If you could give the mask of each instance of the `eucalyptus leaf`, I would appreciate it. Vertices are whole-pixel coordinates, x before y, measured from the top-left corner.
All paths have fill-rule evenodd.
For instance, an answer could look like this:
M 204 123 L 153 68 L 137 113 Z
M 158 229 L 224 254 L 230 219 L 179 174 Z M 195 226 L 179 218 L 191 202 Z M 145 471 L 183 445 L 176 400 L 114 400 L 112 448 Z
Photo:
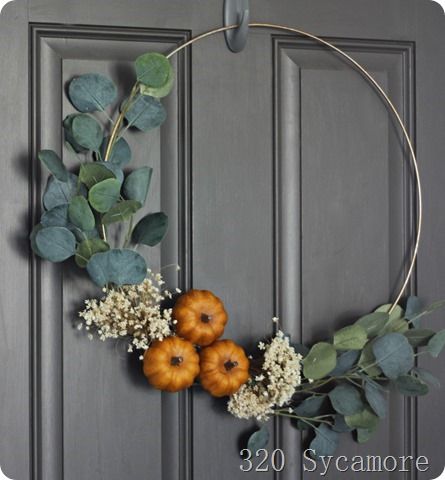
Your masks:
M 413 319 L 419 314 L 423 311 L 424 307 L 423 302 L 416 296 L 410 296 L 407 300 L 407 302 L 405 312 L 405 317 L 408 321 Z
M 269 441 L 270 435 L 268 428 L 264 424 L 260 429 L 256 431 L 249 437 L 247 445 L 248 449 L 254 456 L 258 450 L 266 447 Z
M 428 329 L 422 329 L 414 328 L 410 329 L 404 333 L 405 336 L 413 347 L 425 346 L 431 338 L 436 333 L 432 330 Z
M 65 136 L 66 145 L 70 146 L 74 152 L 79 153 L 83 153 L 88 151 L 88 149 L 80 145 L 75 141 L 72 130 L 72 125 L 74 120 L 79 114 L 70 114 L 64 119 L 63 124 Z
M 144 132 L 157 128 L 166 120 L 166 113 L 165 109 L 158 99 L 148 96 L 138 95 L 132 102 L 125 114 L 125 118 L 128 123 L 128 127 L 135 127 Z
M 135 170 L 128 175 L 125 180 L 123 186 L 123 193 L 126 199 L 130 200 L 134 200 L 141 203 L 143 205 L 146 200 L 151 180 L 153 169 L 149 167 L 142 167 Z
M 314 396 L 309 397 L 304 400 L 297 406 L 293 410 L 296 415 L 301 417 L 312 418 L 318 416 L 321 412 L 326 402 L 325 396 Z
M 90 150 L 98 151 L 103 141 L 103 133 L 101 125 L 94 118 L 89 115 L 83 114 L 74 116 L 72 123 L 72 134 L 76 143 L 81 146 Z
M 367 334 L 365 328 L 358 324 L 353 325 L 345 327 L 335 333 L 333 342 L 334 346 L 337 350 L 361 350 L 368 341 Z
M 175 81 L 173 69 L 170 69 L 169 75 L 167 81 L 163 86 L 159 87 L 150 87 L 143 84 L 140 85 L 140 91 L 141 95 L 146 95 L 151 96 L 157 98 L 162 98 L 168 95 L 172 90 L 174 86 L 174 79 Z
M 370 338 L 377 336 L 383 329 L 386 325 L 389 320 L 389 314 L 385 312 L 374 312 L 364 316 L 359 319 L 356 324 L 360 325 L 365 329 L 368 336 Z
M 412 371 L 413 374 L 425 382 L 437 388 L 441 388 L 441 384 L 439 380 L 430 372 L 429 371 L 419 367 L 414 367 Z
M 68 214 L 70 222 L 74 225 L 79 228 L 83 231 L 88 231 L 94 229 L 95 225 L 95 218 L 93 213 L 85 197 L 81 196 L 76 196 L 71 199 L 68 210 Z
M 108 162 L 95 162 L 97 165 L 102 166 L 106 168 L 110 171 L 111 171 L 114 176 L 119 182 L 121 186 L 124 181 L 124 174 L 122 170 L 119 166 L 119 165 L 111 163 L 107 161 Z
M 333 427 L 333 430 L 339 433 L 347 433 L 352 431 L 353 429 L 346 424 L 344 416 L 336 413 Z
M 305 378 L 317 380 L 327 376 L 335 368 L 337 359 L 336 358 L 336 351 L 332 344 L 321 342 L 314 345 L 307 356 L 303 360 L 303 371 Z
M 395 379 L 411 370 L 414 365 L 414 354 L 413 349 L 405 336 L 399 333 L 390 333 L 378 338 L 377 338 L 373 345 L 373 352 L 379 366 L 387 377 L 391 379 Z
M 330 375 L 333 376 L 339 376 L 343 375 L 351 369 L 355 365 L 358 360 L 360 356 L 360 351 L 356 350 L 349 350 L 339 355 L 337 359 L 337 364 L 335 368 Z
M 168 217 L 162 212 L 150 214 L 141 219 L 133 231 L 132 238 L 133 242 L 137 244 L 143 244 L 152 247 L 161 242 L 167 232 L 168 226 Z
M 128 220 L 135 213 L 140 209 L 142 205 L 138 202 L 133 200 L 125 200 L 127 201 L 122 201 L 113 206 L 102 218 L 102 222 L 105 226 L 116 222 L 120 222 Z
M 41 220 L 41 224 L 45 227 L 52 227 L 56 226 L 69 228 L 68 209 L 68 204 L 64 204 L 56 207 L 43 213 Z
M 158 88 L 166 85 L 171 74 L 172 67 L 166 56 L 155 52 L 151 52 L 142 55 L 137 58 L 135 62 L 135 67 L 138 81 L 144 85 L 151 87 Z
M 428 352 L 435 358 L 437 358 L 443 349 L 445 345 L 445 329 L 436 333 L 429 341 L 427 347 Z
M 406 396 L 423 396 L 429 393 L 429 388 L 427 384 L 423 381 L 413 376 L 409 375 L 402 375 L 395 380 L 395 383 L 400 393 Z
M 99 238 L 100 236 L 98 230 L 95 228 L 91 230 L 87 231 L 83 231 L 80 229 L 74 226 L 73 225 L 70 229 L 74 234 L 79 243 L 85 241 L 83 240 Z
M 373 353 L 372 347 L 373 343 L 371 342 L 366 345 L 362 351 L 358 364 L 364 372 L 371 377 L 375 377 L 380 375 L 382 373 L 381 369 L 377 366 L 375 357 Z
M 117 140 L 114 144 L 108 159 L 105 159 L 106 150 L 110 139 L 110 137 L 105 137 L 101 146 L 101 151 L 100 149 L 102 159 L 108 163 L 116 165 L 123 168 L 130 163 L 132 155 L 130 147 L 126 140 L 122 137 Z
M 39 230 L 35 237 L 35 244 L 40 255 L 47 260 L 57 263 L 65 260 L 74 255 L 76 247 L 76 241 L 72 232 L 66 228 L 62 227 L 47 227 Z
M 50 150 L 41 150 L 38 154 L 39 159 L 54 176 L 58 180 L 62 182 L 68 182 L 68 172 L 65 166 L 60 158 L 54 151 Z
M 143 257 L 133 250 L 120 250 L 116 249 L 101 253 L 97 253 L 93 255 L 87 265 L 87 271 L 94 282 L 101 287 L 111 283 L 117 285 L 138 284 L 142 282 L 146 276 L 147 272 L 147 266 Z
M 374 412 L 381 418 L 385 418 L 387 413 L 387 403 L 386 399 L 383 394 L 379 388 L 375 386 L 374 382 L 366 381 L 364 387 L 365 395 L 366 399 Z
M 38 248 L 35 240 L 37 235 L 39 231 L 41 231 L 44 227 L 43 225 L 39 223 L 40 224 L 35 225 L 32 230 L 29 238 L 30 240 L 31 247 L 34 253 L 42 258 L 43 256 L 42 252 L 40 252 Z
M 80 181 L 86 185 L 89 189 L 98 183 L 110 178 L 116 178 L 113 172 L 108 168 L 104 165 L 97 162 L 92 163 L 85 163 L 80 166 L 79 177 Z
M 120 195 L 120 190 L 121 186 L 119 181 L 113 178 L 109 178 L 100 182 L 96 184 L 89 190 L 88 199 L 91 205 L 96 211 L 101 213 L 105 213 L 111 209 L 118 200 Z
M 117 90 L 115 85 L 109 78 L 99 74 L 91 73 L 76 77 L 70 82 L 68 90 L 68 95 L 75 108 L 81 112 L 103 111 L 109 105 L 115 101 L 117 94 Z
M 347 384 L 342 384 L 337 386 L 332 390 L 330 391 L 328 396 L 335 411 L 345 416 L 355 414 L 363 410 L 364 406 L 360 392 L 354 386 Z
M 409 326 L 408 322 L 404 318 L 405 314 L 404 310 L 397 304 L 389 315 L 389 319 L 387 323 L 382 332 L 383 334 L 388 333 L 395 332 L 402 333 L 408 330 Z M 376 310 L 376 312 L 382 312 L 389 313 L 389 312 L 393 306 L 392 304 L 383 305 Z
M 86 267 L 91 257 L 95 254 L 101 252 L 107 252 L 110 248 L 108 243 L 99 238 L 94 238 L 90 239 L 87 239 L 83 241 L 78 245 L 75 256 L 75 260 L 77 265 L 82 268 Z
M 78 186 L 78 177 L 75 175 L 70 173 L 67 182 L 62 182 L 58 180 L 53 176 L 49 177 L 45 192 L 43 196 L 43 203 L 46 210 L 50 210 L 58 206 L 69 204 L 69 203 L 73 197 L 79 194 L 83 194 L 85 191 L 83 188 Z
M 371 439 L 374 434 L 376 430 L 377 424 L 375 427 L 368 429 L 361 428 L 357 428 L 357 441 L 360 445 L 367 442 Z
M 419 327 L 420 323 L 420 319 L 424 316 L 434 312 L 435 311 L 445 306 L 445 300 L 435 302 L 426 307 L 422 308 L 422 310 L 416 314 L 414 314 L 410 315 L 410 320 L 413 325 L 417 327 Z
M 365 407 L 361 412 L 349 416 L 345 416 L 345 422 L 349 427 L 354 429 L 358 428 L 371 429 L 375 428 L 379 424 L 379 419 L 372 411 L 369 407 Z
M 338 446 L 339 440 L 339 434 L 324 424 L 323 424 L 316 428 L 315 429 L 316 436 L 312 441 L 309 448 L 313 451 L 316 457 L 326 456 L 330 456 L 334 454 Z

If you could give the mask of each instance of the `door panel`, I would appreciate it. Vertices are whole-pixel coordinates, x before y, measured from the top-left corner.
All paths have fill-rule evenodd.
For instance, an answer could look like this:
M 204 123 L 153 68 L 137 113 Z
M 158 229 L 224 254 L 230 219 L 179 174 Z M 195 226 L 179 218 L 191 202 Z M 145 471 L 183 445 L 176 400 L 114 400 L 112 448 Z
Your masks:
M 221 35 L 211 37 L 173 58 L 177 86 L 165 102 L 169 120 L 154 135 L 129 135 L 135 165 L 152 165 L 155 171 L 147 210 L 163 209 L 169 214 L 171 227 L 165 242 L 147 258 L 154 269 L 179 262 L 182 271 L 164 270 L 171 287 L 212 289 L 224 300 L 231 319 L 225 334 L 249 348 L 273 331 L 271 317 L 278 314 L 283 327 L 297 341 L 314 342 L 394 296 L 403 274 L 403 261 L 412 246 L 414 199 L 412 172 L 402 151 L 406 148 L 382 101 L 368 83 L 342 59 L 309 41 L 272 31 L 252 30 L 246 51 L 235 55 L 229 52 Z M 1 224 L 8 227 L 0 239 L 5 258 L 0 274 L 0 330 L 3 335 L 0 430 L 0 463 L 7 475 L 17 480 L 132 479 L 194 480 L 254 477 L 261 474 L 240 472 L 239 448 L 256 423 L 236 420 L 225 412 L 225 401 L 212 399 L 198 387 L 177 395 L 158 393 L 145 384 L 137 357 L 128 356 L 121 345 L 92 343 L 73 325 L 83 299 L 98 292 L 69 266 L 62 269 L 34 259 L 27 245 L 27 229 L 37 218 L 46 175 L 34 159 L 40 147 L 61 151 L 68 166 L 77 162 L 63 146 L 60 121 L 73 110 L 63 92 L 72 76 L 93 70 L 107 74 L 127 90 L 132 81 L 132 60 L 147 50 L 168 52 L 192 36 L 221 24 L 222 1 L 190 2 L 152 0 L 90 1 L 16 0 L 0 16 L 0 61 L 9 68 L 2 72 L 0 93 L 4 114 L 0 136 L 4 166 L 1 179 Z M 445 225 L 437 216 L 445 173 L 438 159 L 445 155 L 445 143 L 440 132 L 445 120 L 443 43 L 445 39 L 445 18 L 430 0 L 386 0 L 380 10 L 369 0 L 327 0 L 297 2 L 257 0 L 252 7 L 254 20 L 287 24 L 327 37 L 369 69 L 393 100 L 416 141 L 426 198 L 424 237 L 416 274 L 408 290 L 431 300 L 445 297 L 440 243 L 445 237 Z M 428 455 L 436 477 L 442 468 L 439 418 L 444 415 L 443 395 L 439 391 L 415 403 L 392 396 L 389 417 L 368 447 L 343 438 L 339 455 Z M 300 451 L 309 441 L 286 422 L 270 422 L 274 448 L 284 448 L 288 465 L 282 474 L 261 473 L 263 479 L 314 478 L 303 470 Z M 381 478 L 432 478 L 434 474 L 392 473 Z M 444 375 L 437 361 L 431 367 L 442 380 Z M 433 320 L 440 328 L 440 315 Z

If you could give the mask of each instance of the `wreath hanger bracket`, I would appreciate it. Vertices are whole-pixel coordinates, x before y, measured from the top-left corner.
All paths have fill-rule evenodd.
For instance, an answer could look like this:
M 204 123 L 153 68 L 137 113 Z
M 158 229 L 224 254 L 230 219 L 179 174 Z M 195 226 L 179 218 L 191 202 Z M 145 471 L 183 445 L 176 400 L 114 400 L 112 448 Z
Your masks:
M 224 5 L 224 26 L 227 27 L 233 25 L 238 25 L 237 28 L 225 31 L 225 37 L 228 48 L 235 53 L 241 52 L 245 47 L 247 43 L 249 27 L 250 13 L 249 0 L 225 0 Z

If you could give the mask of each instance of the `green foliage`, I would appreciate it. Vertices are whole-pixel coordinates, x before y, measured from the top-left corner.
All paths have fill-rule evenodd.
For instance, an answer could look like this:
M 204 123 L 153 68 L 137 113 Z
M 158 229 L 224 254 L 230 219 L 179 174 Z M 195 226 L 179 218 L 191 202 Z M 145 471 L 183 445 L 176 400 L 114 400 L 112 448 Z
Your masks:
M 422 368 L 418 367 L 414 367 L 411 373 L 421 380 L 437 388 L 441 387 L 440 381 L 430 372 Z
M 427 344 L 430 339 L 436 333 L 432 330 L 428 329 L 420 329 L 414 328 L 409 330 L 404 333 L 405 336 L 413 347 L 418 347 L 427 345 Z
M 86 185 L 88 189 L 92 188 L 96 184 L 110 178 L 116 178 L 113 172 L 103 164 L 99 164 L 96 162 L 94 163 L 85 163 L 80 166 L 79 177 L 80 181 Z
M 353 429 L 346 424 L 344 415 L 336 414 L 334 418 L 334 423 L 333 427 L 332 427 L 335 432 L 342 433 L 347 433 L 352 431 Z
M 365 328 L 358 324 L 348 326 L 343 328 L 334 334 L 334 345 L 337 350 L 361 350 L 367 342 L 367 334 Z
M 72 119 L 71 130 L 73 138 L 76 144 L 89 150 L 98 151 L 103 141 L 103 133 L 101 125 L 92 117 L 86 114 L 79 114 Z
M 150 52 L 142 55 L 137 58 L 135 62 L 135 67 L 138 81 L 148 87 L 159 88 L 165 86 L 168 82 L 171 75 L 172 68 L 168 59 L 162 54 L 154 52 Z
M 70 228 L 68 216 L 68 204 L 64 204 L 56 207 L 48 211 L 44 212 L 41 218 L 41 225 L 45 227 L 63 227 Z
M 85 193 L 84 189 L 78 187 L 78 177 L 73 174 L 69 174 L 67 182 L 62 182 L 58 180 L 53 176 L 50 176 L 43 197 L 43 203 L 46 210 L 51 210 L 58 206 L 68 204 L 74 196 Z
M 140 87 L 140 91 L 141 95 L 145 95 L 157 98 L 162 98 L 168 95 L 172 90 L 174 86 L 174 79 L 175 81 L 173 69 L 171 69 L 166 83 L 162 86 L 157 88 L 148 86 L 141 84 Z
M 76 247 L 76 241 L 72 232 L 66 228 L 62 227 L 45 227 L 38 230 L 35 236 L 35 240 L 36 250 L 40 256 L 52 262 L 61 262 L 69 258 L 74 255 Z
M 352 415 L 362 411 L 364 407 L 360 392 L 353 385 L 345 384 L 340 384 L 330 391 L 329 398 L 335 411 L 345 416 Z
M 445 329 L 444 329 L 435 334 L 429 341 L 427 347 L 428 352 L 435 358 L 437 358 L 443 349 L 445 345 Z
M 33 227 L 32 231 L 29 238 L 30 238 L 30 244 L 32 249 L 35 254 L 43 258 L 43 254 L 39 250 L 36 243 L 36 238 L 37 234 L 45 227 L 43 225 L 39 223 Z
M 254 456 L 257 451 L 266 447 L 269 441 L 270 436 L 268 428 L 264 424 L 260 429 L 256 431 L 250 436 L 248 440 L 247 447 Z
M 360 318 L 356 323 L 364 328 L 369 338 L 372 338 L 380 334 L 383 329 L 389 321 L 389 316 L 387 312 L 374 312 Z
M 120 195 L 120 183 L 117 179 L 113 178 L 109 178 L 100 182 L 96 184 L 89 190 L 88 197 L 90 204 L 97 212 L 104 213 L 108 212 L 118 200 Z
M 108 78 L 102 75 L 93 73 L 89 73 L 74 78 L 69 84 L 68 95 L 72 103 L 77 110 L 81 112 L 86 112 L 103 111 L 108 106 L 116 100 L 117 90 L 113 82 Z
M 429 391 L 428 385 L 422 380 L 411 375 L 402 375 L 395 380 L 396 386 L 400 393 L 406 396 L 422 396 L 426 395 Z
M 122 170 L 119 166 L 119 165 L 111 163 L 107 161 L 108 162 L 96 162 L 94 163 L 100 166 L 103 166 L 112 172 L 113 176 L 118 180 L 121 185 L 124 181 L 124 174 Z
M 362 428 L 357 428 L 357 442 L 361 444 L 367 442 L 371 439 L 377 428 L 377 424 L 376 426 L 368 429 Z
M 358 364 L 364 372 L 371 377 L 377 377 L 382 373 L 381 369 L 377 366 L 376 359 L 373 352 L 373 343 L 371 342 L 366 345 L 362 351 Z
M 329 374 L 336 366 L 336 349 L 330 344 L 325 342 L 321 342 L 314 345 L 307 356 L 303 360 L 303 372 L 305 377 L 316 380 L 323 378 Z
M 143 257 L 133 250 L 119 249 L 114 249 L 106 252 L 93 254 L 87 265 L 87 270 L 91 278 L 98 286 L 102 287 L 108 284 L 122 285 L 133 284 L 138 284 L 142 282 L 146 276 L 147 270 L 146 262 Z
M 150 214 L 141 219 L 134 229 L 132 236 L 132 242 L 146 245 L 152 247 L 161 242 L 165 235 L 168 229 L 168 217 L 162 212 Z
M 77 265 L 82 268 L 86 267 L 90 259 L 94 254 L 107 251 L 110 249 L 109 244 L 104 241 L 98 238 L 91 238 L 83 241 L 79 244 L 76 251 L 75 260 Z
M 328 456 L 333 455 L 338 447 L 339 439 L 339 434 L 324 424 L 323 424 L 316 428 L 315 429 L 316 436 L 312 441 L 309 448 L 315 452 L 315 457 Z
M 106 150 L 110 139 L 109 136 L 104 138 L 100 150 L 102 159 L 107 161 L 107 163 L 119 166 L 121 168 L 123 168 L 129 164 L 132 156 L 130 147 L 127 141 L 122 137 L 117 140 L 114 144 L 110 155 L 108 159 L 105 159 Z
M 314 396 L 309 397 L 304 400 L 293 410 L 296 415 L 309 418 L 318 416 L 321 412 L 326 402 L 324 396 Z
M 404 319 L 405 312 L 400 306 L 396 305 L 389 316 L 389 319 L 385 327 L 381 333 L 386 333 L 397 332 L 402 333 L 408 330 L 409 326 L 408 322 Z M 378 308 L 375 312 L 382 312 L 389 313 L 390 309 L 392 308 L 392 304 L 387 304 Z
M 77 115 L 78 114 L 70 114 L 64 119 L 63 124 L 64 130 L 65 142 L 68 148 L 71 147 L 74 152 L 79 153 L 85 153 L 88 149 L 80 145 L 75 141 L 72 130 L 72 126 L 73 122 Z
M 348 426 L 353 429 L 361 428 L 364 429 L 372 429 L 376 427 L 379 423 L 379 419 L 372 411 L 369 407 L 365 407 L 363 410 L 355 414 L 349 416 L 345 416 L 345 421 Z
M 126 200 L 118 203 L 114 206 L 103 216 L 102 221 L 103 225 L 108 225 L 113 223 L 126 221 L 135 213 L 140 209 L 142 205 L 138 202 L 133 200 Z
M 131 172 L 126 178 L 123 185 L 123 193 L 126 199 L 131 200 L 135 200 L 143 205 L 145 203 L 149 189 L 150 184 L 152 175 L 152 168 L 148 167 L 142 167 Z
M 131 103 L 125 115 L 125 117 L 128 123 L 128 127 L 134 127 L 144 132 L 157 128 L 166 120 L 166 113 L 165 109 L 158 99 L 148 96 L 138 95 Z
M 365 395 L 367 401 L 371 407 L 374 412 L 381 418 L 385 418 L 387 413 L 387 409 L 386 400 L 379 386 L 374 383 L 376 382 L 365 381 L 364 387 Z
M 379 366 L 387 377 L 390 379 L 395 379 L 411 370 L 414 365 L 414 354 L 413 349 L 405 336 L 399 333 L 389 333 L 377 339 L 373 345 L 373 352 Z
M 39 159 L 54 176 L 58 180 L 62 182 L 68 182 L 68 172 L 65 166 L 60 158 L 54 151 L 50 150 L 41 150 L 38 154 Z
M 95 225 L 95 218 L 93 213 L 85 197 L 81 196 L 76 196 L 71 199 L 68 210 L 68 214 L 70 222 L 81 230 L 84 231 L 88 231 L 94 229 Z
M 355 365 L 358 360 L 360 356 L 360 350 L 350 350 L 340 354 L 337 359 L 337 364 L 334 370 L 329 374 L 332 376 L 342 376 L 347 372 Z

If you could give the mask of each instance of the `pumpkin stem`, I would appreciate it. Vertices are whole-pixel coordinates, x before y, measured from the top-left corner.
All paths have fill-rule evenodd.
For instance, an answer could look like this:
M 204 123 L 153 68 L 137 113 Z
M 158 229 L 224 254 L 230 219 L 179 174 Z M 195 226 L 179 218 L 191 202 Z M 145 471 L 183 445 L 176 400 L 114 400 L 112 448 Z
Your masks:
M 171 358 L 171 362 L 170 362 L 172 366 L 179 366 L 183 361 L 183 357 L 177 356 Z
M 234 368 L 238 366 L 238 362 L 233 362 L 230 360 L 228 360 L 228 361 L 224 363 L 224 366 L 227 371 L 229 371 Z
M 201 315 L 201 321 L 204 323 L 208 323 L 212 320 L 212 316 L 210 315 L 208 315 L 204 313 L 202 314 Z

